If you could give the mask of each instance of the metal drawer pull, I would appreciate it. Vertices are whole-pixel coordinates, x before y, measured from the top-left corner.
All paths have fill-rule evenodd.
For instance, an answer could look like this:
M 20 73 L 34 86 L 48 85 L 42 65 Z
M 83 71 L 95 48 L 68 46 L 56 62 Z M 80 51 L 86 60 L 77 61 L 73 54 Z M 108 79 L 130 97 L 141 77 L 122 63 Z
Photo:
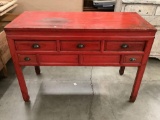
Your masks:
M 38 44 L 33 44 L 32 47 L 33 48 L 35 49 L 40 48 L 40 45 Z
M 25 61 L 29 61 L 32 60 L 28 57 L 25 57 L 24 59 Z
M 136 58 L 130 58 L 130 60 L 131 62 L 136 61 Z
M 128 48 L 129 46 L 127 44 L 123 44 L 122 43 L 121 48 Z
M 78 44 L 77 47 L 78 48 L 84 48 L 86 46 L 82 44 Z

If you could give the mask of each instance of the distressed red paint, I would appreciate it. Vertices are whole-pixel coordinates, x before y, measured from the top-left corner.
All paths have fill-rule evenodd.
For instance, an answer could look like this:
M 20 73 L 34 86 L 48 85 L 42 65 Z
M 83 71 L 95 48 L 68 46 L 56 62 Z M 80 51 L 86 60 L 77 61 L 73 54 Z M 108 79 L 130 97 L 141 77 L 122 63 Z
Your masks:
M 21 68 L 21 66 L 35 66 L 35 70 L 37 74 L 40 74 L 40 70 L 39 66 L 120 66 L 120 75 L 123 75 L 126 66 L 131 66 L 138 67 L 138 69 L 130 99 L 131 102 L 134 102 L 137 96 L 138 92 L 142 79 L 145 68 L 155 35 L 156 29 L 142 18 L 136 13 L 129 13 L 86 12 L 36 12 L 25 12 L 18 17 L 13 21 L 5 27 L 5 32 L 6 30 L 9 45 L 17 76 L 22 94 L 24 101 L 29 101 L 29 97 L 28 92 Z

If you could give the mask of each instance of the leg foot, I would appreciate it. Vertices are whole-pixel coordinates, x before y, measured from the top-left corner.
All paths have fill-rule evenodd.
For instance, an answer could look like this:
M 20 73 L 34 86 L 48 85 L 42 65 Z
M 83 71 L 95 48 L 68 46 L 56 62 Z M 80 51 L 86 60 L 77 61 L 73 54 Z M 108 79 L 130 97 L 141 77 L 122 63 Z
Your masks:
M 136 99 L 136 97 L 134 97 L 130 96 L 129 102 L 130 102 L 134 103 Z
M 30 100 L 30 96 L 28 94 L 24 94 L 23 92 L 23 96 L 22 96 L 24 101 L 27 102 L 31 101 Z
M 125 66 L 121 66 L 119 72 L 120 75 L 123 75 L 124 74 Z
M 35 66 L 35 71 L 38 76 L 40 73 L 40 67 L 39 66 Z

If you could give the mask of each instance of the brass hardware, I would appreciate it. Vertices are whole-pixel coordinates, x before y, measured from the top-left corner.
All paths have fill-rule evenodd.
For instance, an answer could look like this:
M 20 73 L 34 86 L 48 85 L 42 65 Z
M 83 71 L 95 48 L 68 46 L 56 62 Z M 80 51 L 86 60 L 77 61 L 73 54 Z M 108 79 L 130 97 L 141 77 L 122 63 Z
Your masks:
M 25 57 L 24 59 L 25 61 L 29 61 L 32 60 L 28 57 Z
M 78 43 L 77 48 L 84 48 L 86 46 L 83 44 L 79 44 Z
M 130 60 L 131 62 L 136 61 L 136 58 L 130 58 Z
M 38 44 L 33 44 L 32 47 L 33 48 L 35 49 L 40 48 L 40 45 Z
M 121 48 L 128 48 L 129 46 L 127 44 L 123 44 L 122 43 Z

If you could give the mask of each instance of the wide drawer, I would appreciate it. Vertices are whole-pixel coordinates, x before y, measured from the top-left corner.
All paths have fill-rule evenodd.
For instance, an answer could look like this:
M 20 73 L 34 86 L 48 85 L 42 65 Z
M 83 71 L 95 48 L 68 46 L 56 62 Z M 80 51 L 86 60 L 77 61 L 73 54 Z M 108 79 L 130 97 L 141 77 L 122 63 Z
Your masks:
M 141 55 L 125 55 L 123 61 L 123 63 L 141 63 L 142 59 L 143 56 Z
M 20 63 L 25 63 L 32 64 L 36 64 L 37 62 L 36 55 L 22 55 L 18 54 L 18 58 Z
M 64 63 L 62 64 L 74 63 L 78 63 L 79 59 L 78 61 L 78 55 L 39 55 L 38 59 L 39 57 L 39 62 L 42 63 L 54 63 L 52 64 L 57 63 L 57 64 L 60 63 L 58 64 Z
M 83 55 L 82 58 L 82 63 L 87 64 L 93 64 L 95 65 L 98 64 L 96 65 L 100 64 L 115 63 L 119 63 L 120 61 L 120 55 Z
M 144 51 L 145 46 L 145 42 L 105 42 L 105 50 L 108 51 Z
M 54 41 L 16 41 L 15 44 L 17 50 L 24 51 L 42 51 L 40 50 L 47 51 L 56 51 L 56 42 Z
M 61 51 L 100 51 L 101 45 L 100 46 L 100 41 L 63 41 L 60 43 L 61 49 Z

